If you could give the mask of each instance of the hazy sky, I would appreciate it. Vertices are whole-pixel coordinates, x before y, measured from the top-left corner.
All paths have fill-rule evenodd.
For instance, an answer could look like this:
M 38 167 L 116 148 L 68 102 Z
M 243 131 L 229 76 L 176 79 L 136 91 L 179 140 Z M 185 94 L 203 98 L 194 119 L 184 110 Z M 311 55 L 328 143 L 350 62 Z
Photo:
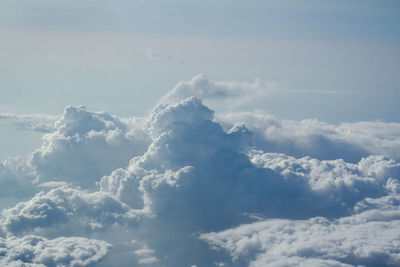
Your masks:
M 400 5 L 398 1 L 162 1 L 27 1 L 17 1 L 5 0 L 0 3 L 0 109 L 5 112 L 60 114 L 67 104 L 84 104 L 94 110 L 106 110 L 121 115 L 145 115 L 157 100 L 182 80 L 188 80 L 201 72 L 214 81 L 252 81 L 256 78 L 273 83 L 283 89 L 323 91 L 335 91 L 335 94 L 310 93 L 306 94 L 287 94 L 268 98 L 257 107 L 283 118 L 299 119 L 313 117 L 332 122 L 363 120 L 399 121 L 399 117 L 400 55 Z

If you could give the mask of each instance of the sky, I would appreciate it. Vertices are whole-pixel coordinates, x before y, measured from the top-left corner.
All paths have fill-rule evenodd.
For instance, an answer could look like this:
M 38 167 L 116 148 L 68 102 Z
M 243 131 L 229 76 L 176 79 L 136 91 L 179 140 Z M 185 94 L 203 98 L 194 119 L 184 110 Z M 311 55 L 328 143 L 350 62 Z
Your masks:
M 60 114 L 65 106 L 71 104 L 84 104 L 96 110 L 106 110 L 124 116 L 147 114 L 156 101 L 182 80 L 188 80 L 201 73 L 216 81 L 252 81 L 257 78 L 269 82 L 273 82 L 284 89 L 327 91 L 339 91 L 336 95 L 314 94 L 287 95 L 268 99 L 259 107 L 286 119 L 300 119 L 314 117 L 336 123 L 344 121 L 369 120 L 398 121 L 397 102 L 399 98 L 400 26 L 398 1 L 257 1 L 56 1 L 14 1 L 6 0 L 1 3 L 0 23 L 1 37 L 1 87 L 2 111 L 14 110 L 20 113 L 39 113 Z
M 400 266 L 400 107 L 400 3 L 396 1 L 359 0 L 315 1 L 262 1 L 104 0 L 96 1 L 2 0 L 0 7 L 0 265 L 57 266 L 228 266 Z

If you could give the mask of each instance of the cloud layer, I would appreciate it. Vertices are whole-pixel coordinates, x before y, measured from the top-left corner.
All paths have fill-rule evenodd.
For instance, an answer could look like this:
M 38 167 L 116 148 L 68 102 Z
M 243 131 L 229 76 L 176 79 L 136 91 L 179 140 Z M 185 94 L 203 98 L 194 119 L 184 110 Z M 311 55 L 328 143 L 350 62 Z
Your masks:
M 217 233 L 201 234 L 201 238 L 217 249 L 221 248 L 226 250 L 232 257 L 234 261 L 242 260 L 251 266 L 287 266 L 291 265 L 302 266 L 398 266 L 400 262 L 400 245 L 399 241 L 400 213 L 398 207 L 399 195 L 397 194 L 377 201 L 384 207 L 368 209 L 360 213 L 356 212 L 354 215 L 334 220 L 330 220 L 320 217 L 316 217 L 306 220 L 292 220 L 272 219 L 244 225 Z M 361 202 L 355 207 L 364 206 L 365 203 Z
M 226 84 L 209 82 L 201 75 L 188 82 L 179 84 L 144 118 L 121 119 L 108 113 L 87 111 L 83 106 L 67 107 L 63 115 L 54 125 L 54 130 L 44 136 L 42 146 L 25 158 L 8 158 L 0 164 L 0 183 L 5 189 L 0 192 L 2 198 L 13 197 L 19 202 L 3 210 L 1 219 L 0 248 L 3 264 L 41 264 L 53 266 L 82 266 L 94 263 L 99 266 L 117 265 L 122 266 L 247 266 L 343 266 L 354 265 L 377 266 L 395 266 L 400 264 L 399 224 L 400 212 L 400 167 L 398 149 L 400 142 L 400 126 L 394 123 L 372 122 L 347 123 L 336 126 L 314 120 L 294 121 L 280 120 L 262 111 L 216 114 L 198 98 L 184 96 L 193 94 L 211 99 L 225 99 L 228 104 L 237 96 L 238 102 L 248 85 L 240 84 L 242 91 L 234 86 L 228 90 Z
M 285 154 L 297 157 L 309 156 L 323 160 L 338 159 L 343 159 L 348 162 L 357 162 L 363 157 L 370 155 L 385 155 L 396 160 L 400 159 L 400 123 L 370 122 L 342 123 L 338 125 L 334 125 L 319 121 L 316 119 L 307 119 L 300 121 L 280 120 L 269 114 L 261 110 L 257 110 L 253 112 L 234 112 L 218 114 L 216 120 L 228 129 L 239 123 L 245 123 L 246 127 L 252 132 L 252 140 L 256 148 L 269 152 L 285 153 Z

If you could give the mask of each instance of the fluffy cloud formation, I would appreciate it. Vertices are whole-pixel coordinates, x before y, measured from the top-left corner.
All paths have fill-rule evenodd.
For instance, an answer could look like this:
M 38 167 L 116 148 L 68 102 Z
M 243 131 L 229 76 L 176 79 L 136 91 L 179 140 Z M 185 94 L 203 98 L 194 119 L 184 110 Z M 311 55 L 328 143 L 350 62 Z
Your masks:
M 85 265 L 95 263 L 99 266 L 121 265 L 170 266 L 286 266 L 290 265 L 317 266 L 380 265 L 395 266 L 400 263 L 399 235 L 400 169 L 397 147 L 400 141 L 398 124 L 375 122 L 344 124 L 336 126 L 313 120 L 299 122 L 279 120 L 263 112 L 217 114 L 195 97 L 174 101 L 186 95 L 187 87 L 200 88 L 197 83 L 211 83 L 202 93 L 205 98 L 229 99 L 236 89 L 228 92 L 225 85 L 210 82 L 200 75 L 187 84 L 178 85 L 146 118 L 121 119 L 104 112 L 91 112 L 82 107 L 67 107 L 61 119 L 56 122 L 54 131 L 44 136 L 43 145 L 29 156 L 27 161 L 21 158 L 9 159 L 0 164 L 0 181 L 15 188 L 9 195 L 19 194 L 27 198 L 13 207 L 4 210 L 0 222 L 3 247 L 11 248 L 11 243 L 16 244 L 14 250 L 6 249 L 7 263 L 19 264 L 18 259 L 33 264 L 68 265 Z M 40 242 L 62 248 L 61 239 L 77 245 L 65 249 L 64 257 L 57 258 L 58 250 L 46 253 L 32 252 Z M 105 248 L 100 256 L 85 250 L 81 252 L 73 250 L 85 242 Z M 40 260 L 48 254 L 51 261 L 46 263 Z M 14 259 L 7 253 L 16 250 Z M 34 248 L 24 249 L 30 241 Z M 31 197 L 39 189 L 44 191 Z M 32 256 L 21 259 L 24 254 Z
M 55 123 L 56 131 L 45 135 L 43 141 L 42 147 L 30 155 L 29 163 L 33 166 L 40 181 L 67 181 L 73 184 L 88 188 L 93 188 L 100 177 L 119 167 L 125 166 L 133 156 L 142 154 L 146 149 L 148 144 L 147 137 L 140 128 L 140 122 L 136 121 L 136 128 L 131 128 L 129 124 L 122 121 L 116 117 L 104 112 L 87 112 L 84 106 L 73 107 L 71 106 L 66 108 L 62 118 Z
M 347 163 L 340 159 L 329 161 L 321 161 L 307 157 L 298 159 L 283 154 L 267 153 L 263 153 L 259 151 L 252 151 L 248 154 L 255 166 L 271 169 L 281 174 L 286 179 L 291 179 L 294 177 L 302 177 L 306 178 L 312 190 L 324 196 L 324 199 L 333 199 L 352 203 L 358 199 L 363 198 L 367 195 L 374 196 L 384 194 L 386 190 L 385 187 L 387 182 L 393 177 L 400 177 L 400 163 L 382 156 L 371 156 L 364 158 L 357 164 Z
M 108 252 L 111 245 L 106 242 L 98 240 L 94 240 L 78 237 L 62 237 L 50 240 L 39 236 L 32 235 L 28 235 L 21 238 L 12 237 L 4 239 L 5 238 L 0 238 L 0 264 L 3 266 L 33 266 L 37 267 L 42 266 L 87 266 L 95 263 L 102 259 Z
M 400 123 L 372 122 L 343 123 L 338 126 L 319 121 L 315 119 L 308 119 L 300 121 L 280 120 L 269 114 L 260 110 L 252 112 L 232 112 L 218 115 L 216 119 L 219 122 L 226 128 L 230 128 L 239 123 L 244 123 L 252 133 L 252 140 L 256 148 L 268 152 L 284 153 L 292 156 L 299 157 L 309 156 L 320 159 L 342 159 L 348 162 L 357 162 L 363 157 L 370 155 L 384 155 L 399 160 L 400 158 Z
M 390 193 L 394 177 L 400 177 L 400 164 L 383 156 L 370 156 L 355 164 L 338 160 L 322 161 L 308 157 L 299 159 L 285 155 L 251 150 L 242 139 L 246 136 L 251 138 L 252 134 L 245 126 L 236 126 L 228 132 L 223 131 L 220 125 L 212 121 L 212 112 L 196 98 L 190 98 L 175 104 L 157 107 L 150 116 L 146 124 L 154 140 L 144 155 L 132 159 L 127 169 L 119 169 L 101 180 L 101 190 L 115 195 L 132 208 L 141 209 L 157 218 L 146 222 L 147 227 L 141 226 L 141 232 L 156 233 L 157 239 L 147 239 L 147 244 L 160 249 L 155 252 L 158 258 L 170 257 L 161 263 L 183 266 L 192 263 L 212 264 L 210 253 L 199 249 L 195 252 L 199 255 L 207 255 L 209 261 L 190 262 L 185 260 L 188 255 L 195 256 L 190 253 L 198 243 L 190 237 L 192 233 L 228 228 L 258 217 L 299 219 L 325 215 L 327 221 L 351 215 L 356 204 L 364 199 L 382 197 Z M 182 244 L 181 253 L 170 249 L 171 234 L 177 244 Z M 388 243 L 393 241 L 388 234 Z M 312 261 L 318 262 L 318 257 Z
M 143 156 L 133 158 L 127 170 L 118 170 L 102 178 L 100 190 L 115 194 L 133 208 L 142 208 L 154 213 L 158 216 L 163 215 L 173 217 L 189 216 L 201 227 L 214 227 L 233 223 L 240 214 L 246 212 L 261 212 L 271 208 L 260 203 L 275 198 L 279 193 L 291 191 L 293 197 L 286 200 L 298 204 L 298 197 L 308 190 L 305 182 L 299 180 L 297 188 L 270 170 L 254 167 L 247 156 L 241 151 L 243 147 L 236 143 L 236 131 L 225 133 L 219 124 L 212 122 L 212 111 L 205 107 L 197 98 L 190 98 L 176 104 L 157 107 L 150 116 L 146 124 L 154 137 L 154 141 Z
M 35 195 L 31 200 L 18 203 L 15 207 L 2 211 L 5 217 L 2 223 L 4 232 L 8 234 L 21 235 L 28 233 L 49 235 L 60 233 L 67 235 L 77 234 L 78 232 L 85 233 L 102 230 L 116 223 L 127 224 L 134 221 L 136 216 L 127 206 L 110 195 L 99 192 L 91 193 L 64 186 L 49 191 L 48 193 L 41 192 Z

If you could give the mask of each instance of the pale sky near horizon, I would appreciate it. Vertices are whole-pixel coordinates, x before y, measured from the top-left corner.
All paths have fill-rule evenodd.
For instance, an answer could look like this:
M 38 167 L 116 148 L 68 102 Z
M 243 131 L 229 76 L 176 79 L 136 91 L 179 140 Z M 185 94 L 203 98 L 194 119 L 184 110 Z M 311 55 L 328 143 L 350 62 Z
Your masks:
M 170 90 L 180 81 L 190 79 L 201 72 L 213 81 L 229 81 L 252 82 L 256 79 L 274 83 L 279 89 L 304 91 L 309 93 L 288 93 L 272 96 L 246 109 L 259 108 L 281 118 L 298 120 L 308 118 L 315 118 L 332 123 L 373 120 L 399 122 L 400 78 L 400 5 L 397 1 L 248 1 L 46 1 L 7 1 L 0 2 L 0 112 L 61 114 L 67 105 L 85 105 L 91 110 L 103 110 L 121 116 L 143 116 Z

